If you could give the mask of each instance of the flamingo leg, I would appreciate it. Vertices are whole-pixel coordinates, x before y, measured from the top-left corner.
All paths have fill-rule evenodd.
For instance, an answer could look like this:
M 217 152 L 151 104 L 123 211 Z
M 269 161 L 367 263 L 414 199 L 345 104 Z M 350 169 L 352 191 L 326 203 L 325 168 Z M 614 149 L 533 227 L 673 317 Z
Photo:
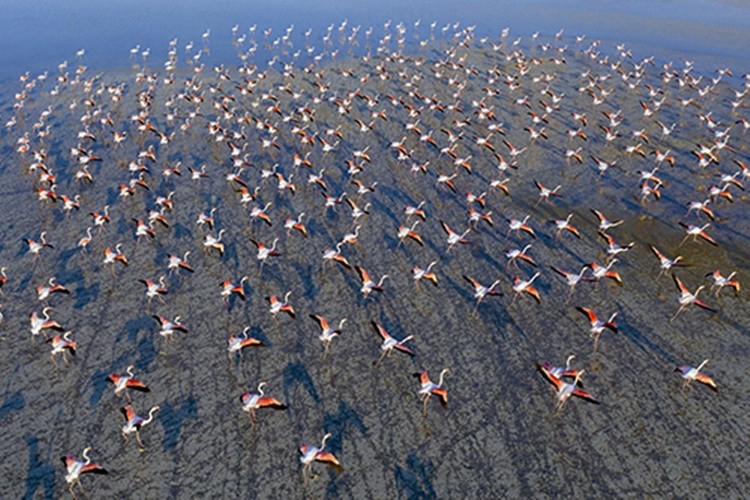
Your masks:
M 679 314 L 684 308 L 685 306 L 685 304 L 684 304 L 680 306 L 677 311 L 674 315 L 670 320 L 671 323 Z

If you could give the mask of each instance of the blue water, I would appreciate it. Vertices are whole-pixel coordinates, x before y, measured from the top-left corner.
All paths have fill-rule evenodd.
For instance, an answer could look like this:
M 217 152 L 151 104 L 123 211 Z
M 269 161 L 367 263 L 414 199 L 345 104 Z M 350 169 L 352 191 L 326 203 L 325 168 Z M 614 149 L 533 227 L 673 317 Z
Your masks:
M 27 70 L 37 73 L 53 68 L 63 60 L 73 60 L 78 49 L 86 49 L 86 63 L 100 68 L 128 66 L 129 50 L 137 44 L 143 49 L 150 48 L 153 61 L 158 64 L 165 60 L 168 42 L 176 37 L 181 47 L 191 41 L 200 42 L 203 33 L 210 28 L 214 61 L 226 62 L 235 56 L 230 42 L 230 27 L 238 25 L 241 33 L 252 25 L 274 29 L 271 38 L 279 37 L 288 26 L 295 25 L 299 36 L 308 27 L 320 36 L 328 25 L 348 19 L 349 26 L 362 25 L 362 32 L 371 26 L 379 28 L 389 20 L 404 22 L 411 33 L 414 21 L 421 20 L 420 32 L 426 35 L 430 23 L 436 22 L 438 30 L 446 24 L 476 25 L 478 35 L 497 36 L 503 28 L 510 27 L 510 37 L 528 36 L 535 32 L 550 36 L 562 29 L 567 36 L 586 35 L 590 39 L 602 39 L 630 44 L 641 49 L 643 57 L 653 52 L 676 58 L 690 54 L 703 54 L 699 61 L 706 69 L 725 64 L 738 64 L 747 60 L 746 47 L 750 46 L 750 6 L 745 2 L 695 0 L 681 1 L 561 1 L 540 0 L 528 2 L 498 1 L 449 2 L 445 1 L 378 2 L 375 9 L 369 3 L 325 0 L 318 2 L 279 1 L 269 2 L 220 0 L 213 2 L 189 0 L 183 2 L 138 0 L 123 2 L 60 1 L 43 0 L 34 2 L 0 2 L 0 79 L 15 77 Z M 712 56 L 707 64 L 706 55 Z

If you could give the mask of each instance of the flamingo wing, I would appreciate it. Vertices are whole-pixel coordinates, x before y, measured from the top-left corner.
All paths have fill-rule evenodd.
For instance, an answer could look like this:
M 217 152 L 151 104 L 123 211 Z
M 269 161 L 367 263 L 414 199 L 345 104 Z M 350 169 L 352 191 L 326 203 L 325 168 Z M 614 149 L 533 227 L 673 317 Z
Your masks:
M 718 392 L 718 387 L 711 377 L 707 375 L 700 373 L 699 372 L 696 376 L 696 380 L 701 383 L 708 386 L 709 387 L 713 390 L 717 392 Z
M 257 403 L 259 407 L 269 407 L 278 410 L 284 410 L 288 407 L 276 399 L 272 397 L 260 397 Z
M 447 405 L 448 401 L 448 394 L 446 389 L 444 388 L 435 388 L 430 392 L 434 395 L 440 398 L 441 403 L 443 406 Z
M 392 337 L 390 335 L 383 327 L 378 324 L 373 320 L 372 325 L 376 332 L 377 333 L 385 340 L 389 339 Z
M 84 466 L 81 470 L 81 474 L 85 473 L 108 474 L 108 472 L 105 468 L 100 465 L 96 463 L 91 463 Z
M 143 392 L 150 392 L 150 388 L 144 383 L 138 380 L 133 379 L 129 379 L 126 383 L 126 387 Z
M 332 466 L 337 469 L 341 470 L 343 468 L 338 460 L 332 453 L 328 452 L 322 452 L 322 451 L 315 454 L 315 460 Z
M 537 363 L 537 368 L 549 382 L 553 385 L 559 390 L 563 383 L 560 379 L 551 373 L 552 366 L 547 362 L 542 363 Z
M 600 404 L 600 402 L 598 401 L 589 393 L 588 392 L 578 388 L 574 388 L 572 395 L 579 397 L 588 401 L 595 404 Z
M 321 329 L 325 331 L 329 329 L 329 326 L 326 319 L 323 317 L 318 315 L 310 314 L 309 317 L 316 321 Z
M 133 410 L 132 406 L 128 405 L 126 406 L 121 408 L 121 411 L 124 415 L 128 422 L 132 420 L 137 416 L 134 410 Z

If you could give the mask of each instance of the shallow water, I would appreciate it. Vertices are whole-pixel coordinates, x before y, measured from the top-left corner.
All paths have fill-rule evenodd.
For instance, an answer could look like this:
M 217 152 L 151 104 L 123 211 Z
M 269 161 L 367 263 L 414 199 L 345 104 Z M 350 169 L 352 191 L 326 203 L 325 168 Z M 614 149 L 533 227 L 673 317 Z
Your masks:
M 15 126 L 2 134 L 3 221 L 0 260 L 9 277 L 2 296 L 0 421 L 6 430 L 0 474 L 10 497 L 55 497 L 67 494 L 60 456 L 93 446 L 92 458 L 110 470 L 107 477 L 83 477 L 83 486 L 92 497 L 278 496 L 435 497 L 562 496 L 741 496 L 750 469 L 745 461 L 748 392 L 744 383 L 749 347 L 747 291 L 700 295 L 719 312 L 686 309 L 673 322 L 678 293 L 669 275 L 661 276 L 650 244 L 691 264 L 675 271 L 691 290 L 711 280 L 704 275 L 716 268 L 744 280 L 749 271 L 747 193 L 731 185 L 734 203 L 721 199 L 711 205 L 718 217 L 708 230 L 720 246 L 684 239 L 680 221 L 703 225 L 707 217 L 687 212 L 687 201 L 702 200 L 719 172 L 738 172 L 733 160 L 748 161 L 747 134 L 736 124 L 718 164 L 701 170 L 690 150 L 714 137 L 696 115 L 710 110 L 724 128 L 741 116 L 728 103 L 743 86 L 739 67 L 693 108 L 678 103 L 697 91 L 670 81 L 658 119 L 677 126 L 665 139 L 638 103 L 651 101 L 644 84 L 630 90 L 611 69 L 584 53 L 590 42 L 542 40 L 567 48 L 565 64 L 555 65 L 538 45 L 522 46 L 526 56 L 541 58 L 513 91 L 486 78 L 494 67 L 500 76 L 518 72 L 501 54 L 475 39 L 453 57 L 476 72 L 441 67 L 444 78 L 435 78 L 433 62 L 444 61 L 449 37 L 407 49 L 405 61 L 344 58 L 318 64 L 330 88 L 320 95 L 313 75 L 296 68 L 294 78 L 279 74 L 279 62 L 248 96 L 238 94 L 238 69 L 230 68 L 231 81 L 219 81 L 208 64 L 199 76 L 206 101 L 196 106 L 177 98 L 174 123 L 165 120 L 165 101 L 182 91 L 192 69 L 182 66 L 173 86 L 154 83 L 151 122 L 158 131 L 176 132 L 171 144 L 156 147 L 157 163 L 149 163 L 149 192 L 136 187 L 135 197 L 120 199 L 117 187 L 132 177 L 127 164 L 158 138 L 136 129 L 137 95 L 149 86 L 136 80 L 136 71 L 104 71 L 88 92 L 71 78 L 53 97 L 51 80 L 32 90 Z M 342 254 L 377 278 L 388 272 L 383 292 L 363 298 L 357 275 L 336 264 L 323 271 L 322 253 L 355 227 L 347 205 L 325 210 L 319 186 L 307 183 L 308 174 L 324 168 L 328 192 L 358 198 L 344 162 L 366 146 L 372 159 L 355 178 L 378 187 L 358 202 L 372 204 L 356 244 L 342 247 Z M 471 156 L 472 173 L 457 169 L 456 194 L 436 182 L 437 176 L 454 172 L 452 160 L 404 129 L 414 118 L 386 98 L 389 93 L 416 107 L 426 104 L 408 91 L 435 97 L 445 106 L 458 101 L 470 123 L 456 149 L 460 157 Z M 244 126 L 249 166 L 241 175 L 251 188 L 259 186 L 258 199 L 245 206 L 225 177 L 232 170 L 228 147 L 207 135 L 208 122 L 219 121 L 229 135 L 243 126 L 218 114 L 213 84 L 234 95 L 227 107 L 277 124 L 279 149 L 260 147 L 268 132 Z M 316 96 L 342 98 L 357 90 L 380 99 L 374 108 L 388 115 L 363 134 L 353 119 L 370 117 L 366 101 L 353 97 L 348 115 L 340 115 L 334 102 L 315 103 L 315 121 L 299 124 L 329 141 L 327 128 L 340 128 L 344 137 L 332 154 L 301 144 L 291 125 L 266 108 L 263 92 L 274 93 L 285 116 Z M 43 308 L 34 289 L 53 275 L 72 292 L 50 298 L 51 316 L 73 332 L 79 350 L 69 365 L 49 360 L 49 345 L 30 339 L 28 315 Z M 624 224 L 609 231 L 620 244 L 636 243 L 615 265 L 624 282 L 580 283 L 573 294 L 550 266 L 572 271 L 591 261 L 606 262 L 605 245 L 591 207 Z M 119 436 L 125 399 L 116 397 L 105 377 L 132 364 L 152 392 L 131 395 L 139 415 L 160 404 L 155 421 L 143 428 L 144 453 Z M 555 414 L 555 395 L 534 364 L 546 360 L 560 366 L 571 352 L 599 406 L 573 399 Z M 81 209 L 67 216 L 57 204 L 37 202 L 38 173 L 29 172 L 32 156 L 15 152 L 17 138 L 28 130 L 32 149 L 45 148 L 61 194 L 81 194 Z M 85 144 L 103 160 L 92 165 L 93 185 L 75 181 L 76 162 L 70 155 L 86 109 L 111 115 L 117 131 L 128 130 L 127 141 L 115 147 L 108 127 L 90 126 L 98 141 Z M 493 154 L 473 142 L 491 123 L 477 118 L 471 100 L 482 100 L 493 109 L 510 142 L 529 149 L 518 157 L 519 169 L 500 172 Z M 638 171 L 655 167 L 654 156 L 626 155 L 624 146 L 638 142 L 630 132 L 646 127 L 651 138 L 644 151 L 671 149 L 676 165 L 661 165 L 662 200 L 641 199 Z M 527 94 L 532 110 L 541 114 L 544 84 L 531 80 L 545 73 L 555 76 L 548 87 L 563 98 L 546 127 L 548 140 L 528 141 L 529 109 L 512 102 Z M 467 193 L 487 191 L 485 212 L 492 211 L 494 227 L 480 221 L 463 244 L 449 250 L 440 220 L 457 230 L 467 227 Z M 332 433 L 326 447 L 343 463 L 343 473 L 315 463 L 310 484 L 303 483 L 297 449 L 301 442 L 317 445 L 325 432 Z M 530 277 L 536 270 L 525 263 L 507 265 L 505 249 L 527 245 L 538 266 L 541 304 L 511 291 L 513 276 Z M 146 218 L 157 198 L 174 190 L 168 228 L 156 225 L 156 238 L 136 242 L 132 218 Z M 433 397 L 423 417 L 414 371 L 425 368 L 434 380 L 445 367 L 449 402 L 443 409 Z M 241 410 L 240 395 L 266 380 L 266 392 L 288 405 L 287 411 L 259 410 L 255 427 Z M 414 359 L 397 352 L 373 366 L 381 352 L 370 322 L 375 320 L 399 339 L 413 334 Z M 459 113 L 430 111 L 425 105 L 418 125 L 443 147 Z M 405 222 L 404 205 L 422 202 L 428 218 L 416 227 L 426 246 L 397 241 L 396 228 Z M 683 396 L 676 364 L 698 365 L 706 357 L 718 394 L 696 383 Z M 616 310 L 619 333 L 603 332 L 596 353 L 580 304 L 606 317 Z M 203 252 L 204 229 L 195 224 L 196 215 L 213 208 L 226 253 Z M 348 320 L 326 359 L 311 314 Z M 613 92 L 598 109 L 579 89 L 586 73 L 613 76 L 602 85 Z M 228 360 L 225 340 L 245 328 L 267 345 Z M 462 274 L 488 284 L 499 278 L 503 297 L 487 297 L 473 314 L 473 291 Z M 111 223 L 95 233 L 87 254 L 76 247 L 96 212 L 110 205 Z M 271 317 L 265 297 L 289 292 L 298 318 Z M 165 343 L 153 314 L 180 318 L 189 331 Z M 247 275 L 246 300 L 221 301 L 221 281 Z M 604 141 L 602 111 L 622 110 L 621 138 Z M 589 141 L 568 140 L 573 110 L 587 110 Z M 164 302 L 147 300 L 140 280 L 167 275 Z M 167 274 L 167 254 L 187 252 L 195 273 Z M 280 255 L 259 266 L 251 237 L 270 244 L 277 236 Z M 296 194 L 278 189 L 275 178 L 263 180 L 260 172 L 277 164 L 287 180 L 293 172 Z M 434 261 L 439 284 L 413 284 L 411 269 Z M 505 218 L 527 215 L 538 238 L 510 233 Z M 121 242 L 128 267 L 102 265 L 104 249 Z M 43 230 L 52 244 L 35 260 L 22 238 L 37 239 Z M 549 221 L 569 215 L 582 237 L 556 233 Z M 309 237 L 284 230 L 283 219 L 303 213 Z M 249 208 L 270 202 L 271 227 L 249 217 Z M 560 189 L 561 197 L 542 203 L 532 180 Z M 645 68 L 643 83 L 661 86 L 661 60 Z M 48 105 L 50 135 L 41 142 L 33 126 Z M 389 144 L 404 137 L 413 158 L 401 162 Z M 125 84 L 122 101 L 112 103 L 102 85 Z M 186 167 L 207 164 L 208 179 L 192 181 Z M 584 163 L 565 162 L 565 149 L 581 146 Z M 313 170 L 292 165 L 295 153 L 310 153 Z M 618 163 L 600 176 L 590 155 Z M 467 81 L 461 96 L 453 99 L 449 77 Z M 487 186 L 495 178 L 507 178 L 508 195 Z M 186 132 L 178 128 L 192 109 L 201 112 Z M 165 178 L 161 171 L 180 162 L 182 175 Z M 426 174 L 410 172 L 411 163 L 429 161 Z M 3 93 L 3 117 L 9 114 L 13 94 Z M 491 142 L 507 158 L 508 151 L 496 133 Z M 391 79 L 378 79 L 376 65 L 385 64 Z M 303 95 L 296 99 L 278 86 L 286 84 Z M 614 46 L 603 45 L 612 62 L 618 59 Z M 83 80 L 100 73 L 92 67 Z

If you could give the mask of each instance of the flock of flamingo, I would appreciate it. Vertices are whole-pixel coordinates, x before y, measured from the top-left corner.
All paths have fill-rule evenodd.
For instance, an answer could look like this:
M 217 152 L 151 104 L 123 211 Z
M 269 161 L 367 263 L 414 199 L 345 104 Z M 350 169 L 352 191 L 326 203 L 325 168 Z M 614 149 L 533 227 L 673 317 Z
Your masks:
M 133 74 L 118 82 L 84 67 L 84 50 L 54 72 L 22 77 L 4 133 L 15 141 L 14 167 L 20 170 L 47 229 L 25 228 L 24 254 L 16 263 L 3 263 L 1 283 L 7 325 L 9 300 L 25 306 L 32 339 L 45 338 L 55 370 L 66 371 L 81 348 L 98 340 L 78 331 L 105 318 L 79 316 L 73 326 L 54 319 L 94 282 L 102 289 L 125 286 L 143 296 L 125 319 L 153 317 L 152 334 L 162 353 L 179 353 L 184 336 L 201 335 L 224 347 L 232 367 L 256 348 L 276 349 L 251 323 L 227 338 L 196 330 L 197 316 L 190 306 L 177 307 L 179 293 L 191 293 L 190 302 L 208 303 L 217 319 L 244 309 L 251 319 L 270 314 L 275 329 L 314 331 L 323 345 L 320 363 L 347 363 L 337 357 L 338 342 L 356 346 L 347 356 L 370 356 L 384 378 L 417 362 L 415 392 L 426 419 L 431 399 L 448 406 L 450 380 L 462 378 L 461 366 L 425 366 L 420 348 L 419 310 L 402 316 L 403 323 L 389 320 L 383 297 L 409 311 L 419 296 L 445 301 L 466 312 L 462 324 L 515 309 L 520 315 L 573 315 L 595 353 L 620 330 L 614 294 L 637 286 L 628 276 L 629 252 L 644 245 L 624 240 L 619 231 L 634 220 L 614 220 L 606 198 L 592 196 L 611 188 L 638 210 L 654 214 L 666 203 L 681 216 L 661 221 L 685 237 L 677 244 L 656 233 L 647 245 L 653 285 L 670 298 L 655 309 L 666 323 L 701 322 L 742 298 L 737 270 L 705 267 L 732 236 L 722 213 L 735 203 L 746 204 L 743 185 L 750 180 L 745 139 L 750 123 L 743 115 L 750 79 L 723 67 L 713 76 L 698 75 L 691 62 L 658 64 L 653 57 L 637 60 L 623 44 L 610 53 L 582 36 L 569 40 L 560 33 L 545 42 L 535 33 L 525 46 L 502 32 L 499 37 L 478 37 L 473 27 L 430 25 L 429 34 L 413 48 L 407 25 L 386 23 L 381 37 L 345 22 L 329 26 L 316 49 L 311 29 L 304 33 L 304 48 L 294 49 L 293 26 L 282 32 L 231 29 L 240 64 L 208 66 L 210 32 L 183 51 L 173 39 L 161 70 L 149 66 L 150 50 L 132 49 Z M 125 444 L 134 433 L 139 450 L 146 450 L 147 425 L 156 419 L 164 396 L 134 360 L 107 376 L 117 398 L 124 398 L 121 438 Z M 554 388 L 557 414 L 572 396 L 597 404 L 597 387 L 583 386 L 585 369 L 574 368 L 571 354 L 564 365 L 544 360 L 528 360 Z M 295 404 L 272 394 L 279 369 L 266 367 L 255 389 L 225 395 L 239 400 L 236 413 L 247 412 L 251 429 L 272 409 L 283 412 Z M 305 484 L 315 461 L 340 469 L 346 449 L 326 450 L 330 431 L 319 444 L 298 446 Z M 70 494 L 86 473 L 107 474 L 108 465 L 92 461 L 88 445 L 80 457 L 63 455 Z M 694 380 L 716 391 L 719 386 L 705 370 L 708 358 L 696 366 L 677 365 L 684 392 Z M 281 276 L 296 269 L 298 261 L 316 268 L 305 291 L 293 288 Z M 64 282 L 61 254 L 85 271 L 77 283 Z M 682 271 L 687 263 L 711 280 L 697 283 Z M 688 247 L 709 256 L 691 262 L 677 254 Z M 317 301 L 315 295 L 328 282 L 337 298 Z M 586 71 L 575 74 L 565 68 L 575 58 Z M 685 352 L 688 364 L 705 353 Z M 267 301 L 267 311 L 258 310 L 254 298 Z M 333 319 L 339 311 L 361 311 Z M 484 254 L 483 266 L 470 264 Z M 450 336 L 464 332 L 430 332 Z

